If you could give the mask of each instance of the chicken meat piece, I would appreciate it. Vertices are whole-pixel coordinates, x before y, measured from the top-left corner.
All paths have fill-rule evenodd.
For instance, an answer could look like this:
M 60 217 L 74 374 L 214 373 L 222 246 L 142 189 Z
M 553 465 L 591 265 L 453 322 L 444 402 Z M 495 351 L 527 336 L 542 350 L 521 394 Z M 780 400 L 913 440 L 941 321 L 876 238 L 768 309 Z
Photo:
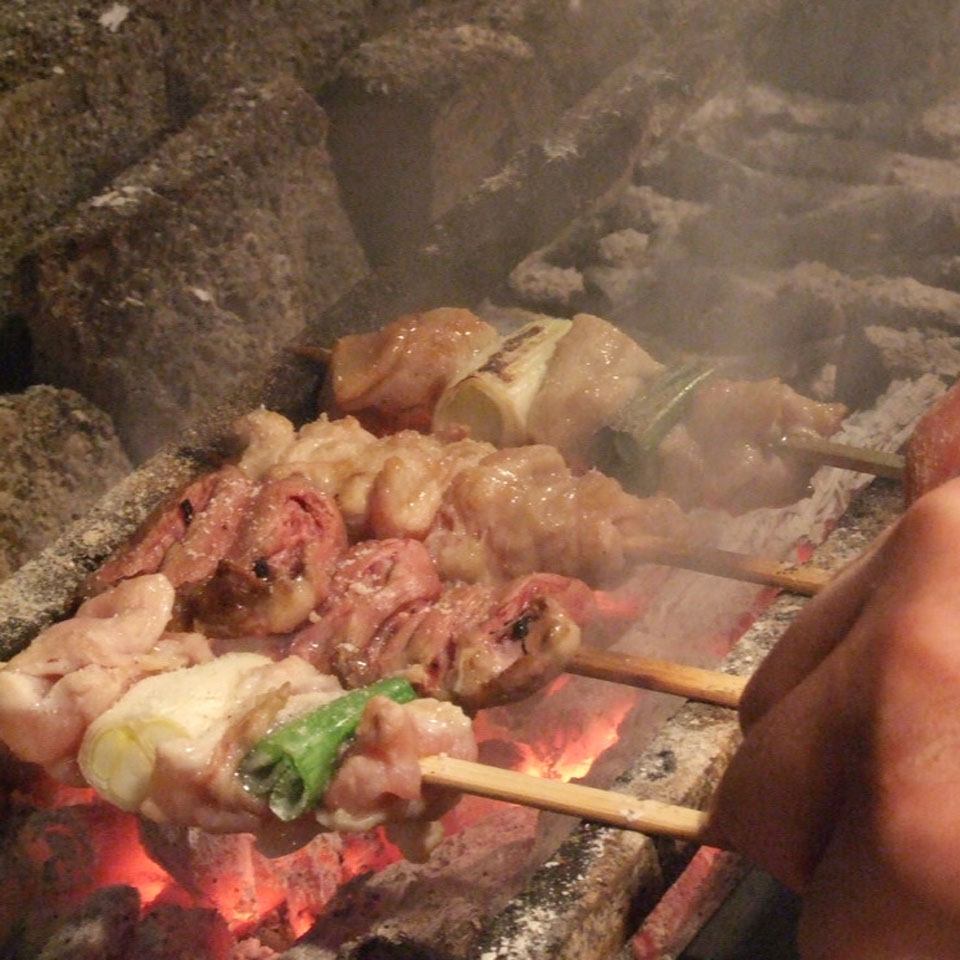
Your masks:
M 499 451 L 457 474 L 449 486 L 426 543 L 443 578 L 471 582 L 504 580 L 536 569 L 578 578 L 596 586 L 624 578 L 649 553 L 651 538 L 685 539 L 689 534 L 688 521 L 677 505 L 667 497 L 637 498 L 626 493 L 616 481 L 594 470 L 575 477 L 556 448 L 538 445 Z
M 202 665 L 140 682 L 90 726 L 83 741 L 78 762 L 88 781 L 107 801 L 157 822 L 197 827 L 211 833 L 252 832 L 270 837 L 277 831 L 276 821 L 265 800 L 246 789 L 236 771 L 252 746 L 273 730 L 338 699 L 344 692 L 337 681 L 294 655 L 275 662 L 255 653 L 230 653 Z M 421 701 L 401 706 L 377 696 L 366 705 L 358 731 L 323 798 L 321 809 L 305 813 L 301 823 L 284 825 L 283 832 L 305 842 L 323 826 L 339 830 L 362 829 L 386 820 L 428 817 L 436 807 L 420 791 L 419 769 L 410 769 L 419 757 L 445 751 L 472 759 L 477 753 L 469 722 L 457 708 Z
M 550 445 L 559 449 L 569 464 L 582 469 L 588 466 L 592 439 L 645 384 L 664 369 L 632 339 L 607 321 L 588 314 L 577 314 L 573 319 L 571 328 L 557 345 L 543 381 L 530 408 L 527 424 L 528 433 L 533 442 Z
M 210 636 L 265 635 L 285 634 L 299 627 L 326 598 L 336 562 L 348 543 L 341 514 L 332 498 L 314 489 L 304 478 L 294 475 L 278 480 L 268 480 L 261 487 L 244 518 L 229 549 L 210 580 L 182 596 L 186 618 Z
M 319 821 L 332 830 L 364 831 L 386 823 L 388 834 L 410 860 L 424 861 L 442 833 L 437 822 L 460 798 L 455 792 L 423 785 L 419 763 L 421 757 L 442 755 L 472 761 L 477 759 L 477 747 L 470 720 L 461 710 L 449 703 L 431 699 L 421 699 L 402 706 L 385 697 L 375 697 L 367 706 L 354 744 L 347 752 L 324 798 L 324 807 L 316 814 Z
M 267 466 L 269 453 L 280 447 L 261 429 L 239 463 L 245 469 L 258 468 L 257 477 L 282 478 L 296 473 L 304 476 L 320 491 L 335 498 L 352 537 L 412 537 L 422 539 L 430 528 L 446 488 L 454 476 L 494 450 L 491 445 L 468 440 L 449 443 L 410 430 L 379 439 L 364 430 L 353 416 L 334 421 L 324 417 L 301 428 L 294 442 L 283 449 L 280 459 Z M 245 417 L 238 426 L 241 433 L 251 435 Z M 263 421 L 263 411 L 251 415 Z M 282 430 L 275 423 L 271 429 Z
M 499 335 L 493 327 L 468 310 L 453 308 L 440 308 L 422 313 L 402 316 L 377 332 L 342 337 L 335 345 L 331 359 L 330 374 L 335 402 L 341 411 L 355 414 L 364 426 L 379 435 L 407 429 L 429 432 L 433 410 L 440 395 L 449 384 L 477 366 L 499 341 Z
M 369 541 L 351 549 L 337 573 L 329 601 L 293 639 L 289 651 L 336 675 L 348 687 L 357 688 L 391 676 L 404 675 L 425 695 L 455 702 L 471 709 L 519 699 L 544 685 L 561 672 L 580 642 L 580 627 L 599 620 L 627 621 L 637 616 L 636 606 L 590 590 L 583 582 L 552 574 L 532 574 L 500 587 L 459 584 L 443 588 L 428 553 L 419 541 Z
M 442 585 L 431 558 L 422 543 L 412 540 L 390 539 L 360 542 L 347 552 L 334 575 L 329 598 L 313 617 L 314 622 L 298 632 L 289 651 L 308 660 L 321 670 L 335 673 L 350 686 L 358 686 L 368 682 L 357 668 L 358 662 L 374 661 L 377 656 L 377 639 L 385 622 L 398 612 L 436 599 L 442 593 Z
M 76 778 L 72 760 L 88 726 L 143 677 L 206 661 L 212 656 L 204 638 L 195 634 L 164 634 L 174 603 L 174 588 L 163 574 L 152 574 L 125 580 L 112 589 L 84 602 L 73 617 L 46 629 L 0 669 L 0 738 L 19 759 L 44 765 L 56 778 L 71 782 Z
M 271 729 L 342 696 L 343 690 L 334 678 L 321 674 L 297 656 L 275 662 L 256 653 L 228 653 L 202 665 L 140 682 L 89 727 L 80 751 L 79 766 L 90 785 L 107 800 L 122 809 L 134 811 L 155 822 L 198 827 L 210 833 L 257 832 L 271 823 L 273 816 L 262 800 L 245 791 L 236 770 L 250 747 Z
M 684 538 L 689 524 L 678 507 L 666 497 L 639 499 L 625 493 L 618 483 L 594 470 L 575 477 L 556 448 L 540 445 L 497 451 L 488 444 L 466 440 L 447 443 L 410 431 L 377 440 L 351 418 L 335 422 L 323 418 L 300 429 L 298 440 L 267 473 L 278 477 L 296 469 L 337 501 L 352 536 L 425 539 L 442 578 L 469 582 L 505 580 L 538 569 L 601 583 L 620 578 L 643 559 L 651 537 Z
M 904 478 L 904 496 L 908 506 L 924 494 L 960 474 L 960 383 L 956 384 L 927 411 L 917 424 L 906 447 Z
M 236 466 L 226 466 L 219 470 L 202 476 L 169 500 L 145 521 L 132 541 L 88 579 L 84 592 L 90 597 L 125 579 L 145 574 L 163 573 L 175 588 L 204 581 L 211 576 L 232 542 L 255 491 L 254 485 Z
M 714 378 L 697 390 L 685 420 L 668 434 L 659 447 L 660 490 L 684 506 L 704 505 L 739 512 L 761 506 L 788 504 L 803 495 L 811 473 L 794 458 L 781 456 L 770 446 L 785 435 L 831 436 L 839 427 L 847 411 L 842 404 L 824 404 L 802 396 L 777 379 L 752 382 Z

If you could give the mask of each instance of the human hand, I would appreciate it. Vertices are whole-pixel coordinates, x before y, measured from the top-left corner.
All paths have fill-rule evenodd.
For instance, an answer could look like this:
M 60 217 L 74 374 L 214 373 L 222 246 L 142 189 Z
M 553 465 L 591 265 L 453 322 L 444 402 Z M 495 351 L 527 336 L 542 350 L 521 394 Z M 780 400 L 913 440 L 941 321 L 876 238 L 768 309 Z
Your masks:
M 805 896 L 798 939 L 803 960 L 952 960 L 960 957 L 960 480 L 954 480 L 921 498 L 873 548 L 806 606 L 747 686 L 740 712 L 745 738 L 718 790 L 707 841 L 738 850 Z

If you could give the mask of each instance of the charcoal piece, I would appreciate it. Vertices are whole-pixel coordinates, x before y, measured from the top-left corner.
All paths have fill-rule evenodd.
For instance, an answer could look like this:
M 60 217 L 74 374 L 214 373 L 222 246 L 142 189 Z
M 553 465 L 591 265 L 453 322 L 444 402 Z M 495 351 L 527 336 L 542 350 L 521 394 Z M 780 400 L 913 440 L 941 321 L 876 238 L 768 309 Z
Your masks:
M 618 0 L 593 0 L 589 3 L 572 3 L 568 0 L 456 0 L 452 2 L 423 4 L 410 19 L 416 26 L 448 27 L 461 23 L 512 33 L 530 45 L 547 74 L 562 103 L 568 106 L 636 52 L 642 43 L 649 42 L 656 24 L 645 21 L 639 8 Z
M 371 259 L 379 263 L 398 249 L 409 248 L 431 225 L 485 178 L 495 174 L 515 151 L 545 131 L 558 112 L 553 91 L 530 47 L 513 35 L 463 23 L 455 27 L 426 27 L 400 30 L 361 45 L 344 63 L 342 78 L 324 100 L 332 121 L 330 144 L 348 210 Z
M 638 164 L 634 173 L 634 182 L 683 200 L 718 205 L 727 219 L 743 223 L 760 215 L 768 217 L 776 213 L 795 213 L 816 208 L 832 199 L 842 191 L 840 185 L 756 169 L 747 163 L 690 139 L 678 139 L 669 142 Z
M 788 271 L 745 270 L 736 272 L 694 258 L 666 257 L 651 261 L 643 271 L 624 267 L 621 276 L 616 278 L 617 267 L 590 271 L 589 275 L 598 283 L 606 279 L 605 291 L 622 295 L 622 299 L 611 303 L 610 316 L 637 336 L 654 335 L 681 349 L 714 355 L 746 355 L 789 349 L 840 334 L 846 321 L 838 303 L 844 278 L 818 265 L 802 264 Z
M 160 905 L 152 908 L 137 926 L 129 955 L 140 960 L 203 960 L 228 956 L 233 943 L 233 938 L 223 918 L 214 910 L 197 907 L 189 908 L 173 905 Z
M 935 373 L 950 382 L 960 376 L 960 335 L 942 330 L 908 326 L 894 327 L 868 323 L 855 326 L 845 339 L 837 374 L 837 398 L 850 405 L 870 406 L 893 378 L 915 378 L 927 373 Z
M 89 897 L 77 911 L 71 915 L 48 941 L 38 955 L 38 960 L 120 960 L 127 955 L 140 909 L 140 897 L 135 888 L 124 885 L 103 887 Z
M 257 377 L 264 361 L 302 328 L 308 316 L 331 304 L 363 274 L 366 265 L 341 207 L 324 144 L 326 118 L 311 98 L 292 81 L 284 79 L 257 89 L 238 88 L 224 103 L 211 106 L 143 163 L 125 173 L 40 243 L 31 266 L 30 324 L 37 370 L 43 378 L 79 389 L 113 416 L 118 432 L 135 459 L 141 459 L 181 433 L 187 423 L 233 392 L 245 378 Z
M 951 0 L 930 0 L 924 3 L 902 3 L 897 0 L 846 0 L 842 3 L 811 3 L 807 0 L 787 0 L 751 39 L 754 74 L 789 89 L 798 89 L 821 96 L 858 100 L 884 95 L 917 94 L 934 88 L 953 75 L 952 68 L 960 51 L 960 18 Z
M 130 466 L 107 415 L 73 391 L 35 385 L 22 394 L 0 396 L 0 439 L 4 468 L 0 475 L 0 578 L 6 576 L 56 538 L 68 524 L 84 515 L 103 492 L 128 474 Z

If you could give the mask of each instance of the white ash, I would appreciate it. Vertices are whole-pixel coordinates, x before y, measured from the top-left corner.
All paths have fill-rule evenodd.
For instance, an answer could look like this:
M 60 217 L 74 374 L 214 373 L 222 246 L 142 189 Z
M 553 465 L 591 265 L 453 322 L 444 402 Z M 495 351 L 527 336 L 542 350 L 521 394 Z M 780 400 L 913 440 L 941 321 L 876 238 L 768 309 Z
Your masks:
M 130 13 L 130 9 L 127 5 L 119 3 L 115 3 L 102 13 L 98 19 L 98 22 L 112 33 L 116 33 L 128 17 Z
M 526 301 L 544 303 L 561 306 L 569 303 L 572 296 L 584 293 L 584 280 L 580 272 L 574 268 L 557 266 L 546 262 L 538 252 L 521 262 L 510 274 L 509 283 L 512 290 Z

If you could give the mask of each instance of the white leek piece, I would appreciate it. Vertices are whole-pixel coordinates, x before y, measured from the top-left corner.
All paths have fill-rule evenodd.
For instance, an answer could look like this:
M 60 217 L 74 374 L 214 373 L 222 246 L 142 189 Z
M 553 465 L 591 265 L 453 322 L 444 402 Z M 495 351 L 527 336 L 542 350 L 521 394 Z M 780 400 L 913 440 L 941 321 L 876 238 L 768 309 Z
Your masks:
M 78 760 L 83 777 L 100 795 L 119 808 L 130 811 L 137 810 L 149 793 L 158 747 L 171 740 L 182 738 L 198 741 L 236 708 L 239 687 L 251 671 L 271 663 L 269 658 L 254 653 L 230 653 L 207 663 L 151 676 L 138 682 L 108 710 L 99 716 L 89 727 L 83 741 Z
M 546 374 L 548 366 L 558 343 L 571 327 L 571 320 L 543 317 L 525 325 L 502 341 L 498 349 L 475 370 L 453 384 L 441 396 L 434 411 L 433 428 L 434 433 L 456 433 L 459 428 L 465 428 L 472 439 L 490 442 L 498 447 L 523 445 L 528 439 L 527 422 L 530 408 Z

